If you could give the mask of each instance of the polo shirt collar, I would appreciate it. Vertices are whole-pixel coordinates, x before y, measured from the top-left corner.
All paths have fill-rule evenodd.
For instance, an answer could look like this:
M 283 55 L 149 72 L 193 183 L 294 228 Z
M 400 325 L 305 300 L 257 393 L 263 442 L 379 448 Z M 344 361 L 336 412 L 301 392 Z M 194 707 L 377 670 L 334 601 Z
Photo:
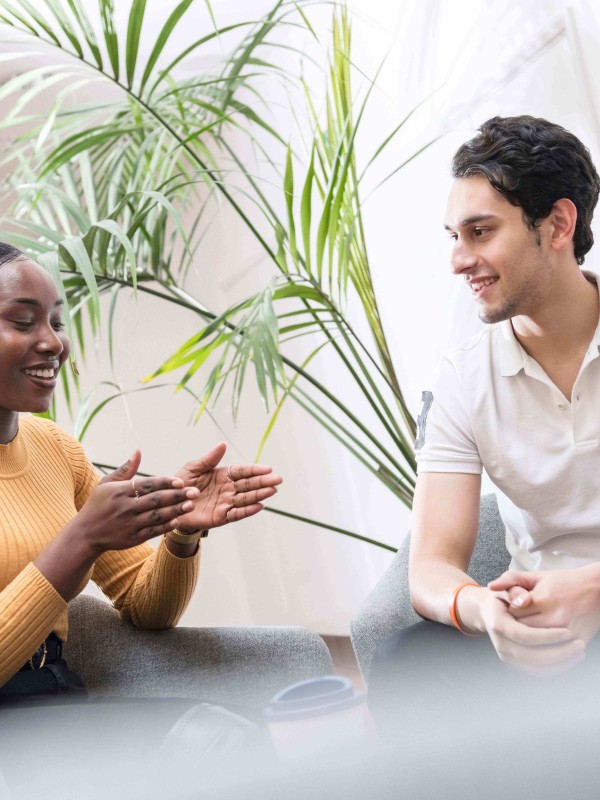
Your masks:
M 500 340 L 501 344 L 500 351 L 500 367 L 502 376 L 515 376 L 525 365 L 526 353 L 518 341 L 514 333 L 511 320 L 509 319 L 499 323 L 500 331 Z
M 500 331 L 501 334 L 500 339 L 501 344 L 500 351 L 500 366 L 502 376 L 513 376 L 526 366 L 527 355 L 515 336 L 511 320 L 509 319 L 499 323 Z M 595 273 L 588 270 L 583 270 L 583 274 L 590 280 L 596 284 L 600 293 L 600 276 Z M 591 344 L 596 347 L 598 352 L 600 352 L 600 319 Z

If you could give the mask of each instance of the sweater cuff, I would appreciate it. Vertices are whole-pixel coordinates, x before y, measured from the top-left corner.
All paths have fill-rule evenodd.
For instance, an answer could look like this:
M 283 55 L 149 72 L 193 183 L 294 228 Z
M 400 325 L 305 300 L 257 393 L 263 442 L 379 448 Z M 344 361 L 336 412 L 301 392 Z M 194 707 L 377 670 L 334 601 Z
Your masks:
M 66 614 L 68 604 L 34 565 L 30 563 L 18 574 L 2 593 L 3 602 L 11 615 L 4 614 L 4 619 L 0 618 L 0 639 L 6 646 L 0 653 L 0 686 L 29 659 L 32 653 L 55 627 L 62 614 Z

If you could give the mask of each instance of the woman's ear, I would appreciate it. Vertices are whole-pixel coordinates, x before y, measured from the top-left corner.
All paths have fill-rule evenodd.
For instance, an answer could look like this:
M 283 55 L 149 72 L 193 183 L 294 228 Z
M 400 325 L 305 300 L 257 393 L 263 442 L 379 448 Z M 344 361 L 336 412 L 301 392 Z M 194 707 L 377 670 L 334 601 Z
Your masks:
M 550 221 L 552 226 L 551 245 L 555 250 L 563 250 L 567 247 L 572 244 L 577 220 L 577 209 L 574 203 L 570 200 L 566 198 L 561 198 L 555 202 L 550 215 Z

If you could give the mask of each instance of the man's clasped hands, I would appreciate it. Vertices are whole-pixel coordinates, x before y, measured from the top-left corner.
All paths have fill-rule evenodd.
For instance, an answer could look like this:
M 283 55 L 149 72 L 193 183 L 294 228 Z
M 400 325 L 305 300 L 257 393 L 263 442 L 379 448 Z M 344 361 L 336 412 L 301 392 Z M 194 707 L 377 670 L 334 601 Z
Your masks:
M 538 572 L 507 571 L 488 585 L 488 597 L 484 600 L 483 615 L 487 631 L 500 658 L 506 663 L 533 675 L 549 675 L 564 672 L 584 660 L 587 645 L 600 629 L 600 568 L 596 563 L 573 569 Z

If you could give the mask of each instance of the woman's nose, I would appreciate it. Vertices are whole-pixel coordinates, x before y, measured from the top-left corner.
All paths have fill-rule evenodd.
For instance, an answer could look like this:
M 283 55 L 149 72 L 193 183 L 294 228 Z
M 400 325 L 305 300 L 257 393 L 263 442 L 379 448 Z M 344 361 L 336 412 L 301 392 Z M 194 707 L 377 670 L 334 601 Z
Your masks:
M 56 330 L 51 326 L 47 326 L 40 336 L 36 345 L 36 349 L 40 352 L 50 352 L 59 355 L 64 349 L 64 343 Z

